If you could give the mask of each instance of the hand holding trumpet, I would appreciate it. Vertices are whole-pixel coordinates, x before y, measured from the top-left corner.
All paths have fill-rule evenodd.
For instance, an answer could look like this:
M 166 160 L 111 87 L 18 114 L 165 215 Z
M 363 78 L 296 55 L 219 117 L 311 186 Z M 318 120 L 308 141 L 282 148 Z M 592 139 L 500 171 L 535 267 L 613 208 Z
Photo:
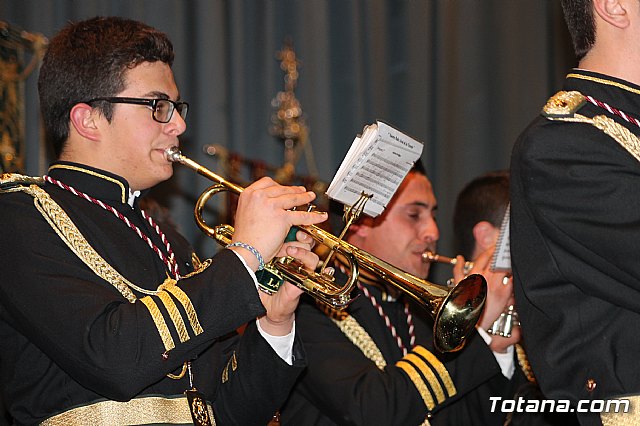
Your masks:
M 454 279 L 456 283 L 468 274 L 477 273 L 483 275 L 487 282 L 487 297 L 484 310 L 477 325 L 486 331 L 491 329 L 494 325 L 494 323 L 509 307 L 514 305 L 513 286 L 513 280 L 510 274 L 506 274 L 503 272 L 493 271 L 490 269 L 494 248 L 490 248 L 479 255 L 474 262 L 465 261 L 464 257 L 459 255 L 452 259 L 446 258 L 447 262 L 454 265 L 453 271 Z M 496 352 L 504 353 L 509 346 L 519 342 L 520 338 L 520 331 L 519 324 L 515 323 L 511 329 L 510 336 L 502 336 L 497 334 L 493 334 L 492 341 L 490 345 L 491 349 Z
M 240 241 L 250 245 L 259 251 L 266 263 L 276 256 L 291 226 L 298 225 L 311 225 L 325 221 L 328 217 L 326 212 L 311 212 L 290 210 L 295 207 L 310 203 L 315 199 L 315 194 L 299 186 L 284 186 L 277 183 L 267 176 L 246 187 L 240 195 L 235 218 L 235 231 L 233 235 L 232 242 Z M 245 260 L 254 271 L 258 269 L 258 262 L 255 256 L 245 249 L 238 247 L 233 247 Z

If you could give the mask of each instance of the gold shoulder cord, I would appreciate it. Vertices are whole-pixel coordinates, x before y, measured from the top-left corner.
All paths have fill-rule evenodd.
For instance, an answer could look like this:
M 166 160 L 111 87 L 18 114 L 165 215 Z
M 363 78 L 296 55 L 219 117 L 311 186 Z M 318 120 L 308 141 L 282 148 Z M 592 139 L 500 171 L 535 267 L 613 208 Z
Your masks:
M 43 189 L 36 185 L 31 185 L 28 187 L 21 187 L 20 190 L 30 195 L 34 198 L 34 204 L 37 209 L 58 235 L 65 243 L 92 271 L 115 287 L 130 303 L 134 303 L 137 299 L 130 288 L 138 289 L 124 278 L 95 251 L 80 232 L 75 225 L 61 207 L 51 199 L 49 195 Z
M 598 115 L 591 118 L 575 113 L 585 102 L 585 97 L 579 92 L 575 91 L 567 92 L 562 91 L 557 93 L 549 99 L 542 112 L 547 119 L 554 121 L 577 122 L 590 124 L 599 129 L 612 138 L 620 145 L 628 151 L 636 160 L 640 161 L 640 139 L 624 126 L 616 122 L 612 119 L 603 115 Z
M 359 348 L 366 357 L 376 364 L 377 367 L 381 370 L 385 368 L 387 364 L 379 349 L 371 337 L 363 327 L 358 323 L 356 319 L 349 315 L 346 315 L 343 319 L 339 320 L 334 318 L 330 318 L 337 326 L 354 345 Z
M 137 299 L 132 289 L 148 295 L 139 299 L 148 310 L 155 324 L 166 351 L 173 349 L 175 345 L 167 324 L 152 295 L 158 296 L 169 312 L 171 320 L 182 342 L 189 339 L 187 328 L 175 304 L 168 294 L 172 294 L 184 308 L 190 325 L 196 336 L 204 332 L 199 322 L 195 308 L 188 297 L 177 285 L 177 281 L 169 277 L 155 290 L 147 290 L 130 282 L 119 273 L 91 246 L 66 213 L 39 185 L 41 180 L 15 175 L 5 175 L 1 176 L 0 183 L 5 188 L 0 188 L 0 192 L 13 192 L 22 191 L 34 197 L 34 205 L 65 244 L 97 275 L 112 285 L 131 303 L 135 303 Z M 208 258 L 205 262 L 198 262 L 196 270 L 185 278 L 201 272 L 212 263 Z M 180 377 L 185 374 L 181 372 Z
M 528 358 L 524 349 L 520 344 L 516 344 L 515 347 L 518 362 L 520 367 L 528 381 L 532 383 L 536 383 L 536 379 L 533 371 L 529 362 Z

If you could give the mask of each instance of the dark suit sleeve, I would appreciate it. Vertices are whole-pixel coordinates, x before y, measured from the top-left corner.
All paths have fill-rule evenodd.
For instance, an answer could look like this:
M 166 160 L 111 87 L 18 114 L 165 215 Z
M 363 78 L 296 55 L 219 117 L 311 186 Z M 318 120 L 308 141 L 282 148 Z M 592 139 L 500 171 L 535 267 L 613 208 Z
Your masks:
M 285 401 L 295 381 L 306 365 L 305 355 L 300 339 L 296 337 L 293 349 L 293 362 L 291 366 L 281 359 L 261 335 L 253 320 L 244 331 L 238 343 L 232 342 L 224 350 L 224 357 L 227 361 L 219 377 L 214 377 L 221 382 L 213 405 L 217 425 L 265 426 Z

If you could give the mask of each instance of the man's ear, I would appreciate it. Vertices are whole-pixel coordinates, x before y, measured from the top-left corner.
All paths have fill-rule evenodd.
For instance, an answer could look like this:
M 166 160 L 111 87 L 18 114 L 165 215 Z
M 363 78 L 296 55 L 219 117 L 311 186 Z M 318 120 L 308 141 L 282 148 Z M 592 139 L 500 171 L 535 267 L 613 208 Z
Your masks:
M 475 224 L 473 228 L 473 233 L 476 244 L 480 252 L 484 251 L 491 247 L 496 243 L 499 233 L 499 229 L 487 221 L 481 221 Z
M 70 112 L 70 120 L 71 124 L 78 134 L 85 138 L 92 140 L 98 140 L 100 135 L 100 131 L 97 120 L 98 121 L 100 117 L 100 113 L 87 104 L 85 103 L 79 103 L 74 105 Z
M 594 10 L 599 17 L 606 22 L 618 28 L 624 28 L 628 27 L 630 23 L 628 9 L 627 11 L 628 5 L 626 0 L 593 0 Z
M 351 234 L 362 238 L 366 238 L 369 234 L 375 223 L 374 219 L 368 216 L 365 216 L 349 227 Z

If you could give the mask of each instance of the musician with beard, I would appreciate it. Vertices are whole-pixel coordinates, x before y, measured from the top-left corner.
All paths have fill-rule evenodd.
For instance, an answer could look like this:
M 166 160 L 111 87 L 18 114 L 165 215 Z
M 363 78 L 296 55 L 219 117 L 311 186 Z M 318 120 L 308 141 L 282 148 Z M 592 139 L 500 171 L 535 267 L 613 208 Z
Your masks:
M 494 379 L 512 378 L 515 368 L 513 357 L 513 344 L 519 338 L 517 330 L 510 339 L 495 336 L 491 339 L 484 330 L 473 334 L 462 351 L 446 354 L 441 353 L 433 348 L 433 322 L 427 312 L 408 297 L 378 279 L 360 273 L 358 287 L 361 294 L 343 313 L 319 306 L 309 298 L 300 303 L 296 316 L 296 330 L 303 340 L 307 353 L 308 367 L 300 377 L 286 405 L 281 411 L 282 425 L 411 425 L 428 424 L 503 425 L 505 414 L 491 413 L 489 395 L 483 391 Z M 376 218 L 362 217 L 349 230 L 346 241 L 405 271 L 424 278 L 429 273 L 429 264 L 423 261 L 422 253 L 428 250 L 434 251 L 440 233 L 435 219 L 437 203 L 432 187 L 419 161 L 405 178 L 383 214 Z M 486 330 L 504 309 L 512 290 L 502 284 L 503 274 L 493 274 L 487 271 L 491 253 L 487 252 L 478 258 L 473 273 L 482 272 L 488 280 L 489 292 L 487 307 L 478 325 Z M 337 264 L 336 272 L 342 280 L 344 265 Z M 506 389 L 503 395 L 492 395 L 506 398 L 510 393 Z

